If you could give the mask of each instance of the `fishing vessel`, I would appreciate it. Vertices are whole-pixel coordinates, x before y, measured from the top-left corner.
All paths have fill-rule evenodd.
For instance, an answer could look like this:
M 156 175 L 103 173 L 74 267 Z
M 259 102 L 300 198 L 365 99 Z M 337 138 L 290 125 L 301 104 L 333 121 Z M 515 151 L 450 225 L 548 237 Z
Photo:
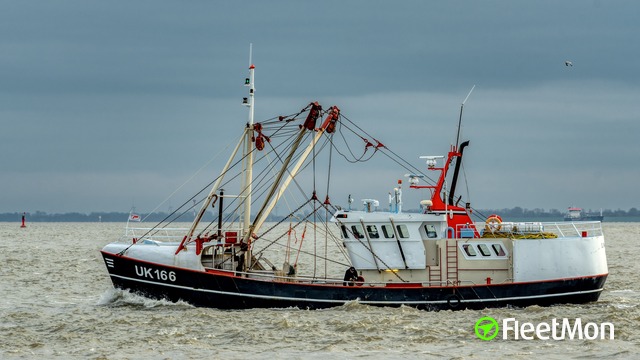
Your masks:
M 298 307 L 304 309 L 328 308 L 355 301 L 374 306 L 409 306 L 430 310 L 582 303 L 596 301 L 603 290 L 608 273 L 603 231 L 600 222 L 505 222 L 498 214 L 484 215 L 455 195 L 466 142 L 459 143 L 460 121 L 456 141 L 443 156 L 422 156 L 426 169 L 415 168 L 344 115 L 336 105 L 326 109 L 314 101 L 297 113 L 254 122 L 255 67 L 251 64 L 245 84 L 249 89 L 248 97 L 243 99 L 249 114 L 242 133 L 218 177 L 212 180 L 206 190 L 187 200 L 161 223 L 147 229 L 128 229 L 123 240 L 106 245 L 101 252 L 113 285 L 151 298 L 186 302 L 197 306 L 229 309 Z M 404 177 L 393 180 L 393 188 L 389 193 L 389 206 L 382 209 L 378 199 L 364 198 L 356 206 L 350 194 L 346 206 L 335 205 L 329 195 L 335 187 L 331 169 L 339 158 L 355 166 L 381 155 L 390 159 Z M 431 194 L 420 202 L 420 211 L 410 212 L 403 210 L 403 186 L 406 180 L 409 190 Z M 188 229 L 175 228 L 174 220 L 193 211 L 193 203 L 200 207 Z M 275 207 L 290 209 L 284 215 L 272 216 Z M 373 168 L 361 181 L 378 177 Z M 416 147 L 416 159 L 426 150 Z

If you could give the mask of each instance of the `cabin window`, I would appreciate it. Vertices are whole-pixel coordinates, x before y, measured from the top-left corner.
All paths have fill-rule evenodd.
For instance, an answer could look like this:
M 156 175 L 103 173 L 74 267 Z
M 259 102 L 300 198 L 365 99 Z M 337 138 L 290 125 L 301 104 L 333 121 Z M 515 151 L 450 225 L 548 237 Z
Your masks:
M 383 225 L 381 226 L 383 234 L 385 238 L 394 238 L 395 234 L 394 236 L 393 228 L 389 225 Z
M 379 234 L 376 226 L 374 225 L 367 225 L 366 227 L 369 238 L 375 239 L 379 238 Z
M 343 238 L 347 239 L 349 238 L 348 233 L 347 227 L 345 225 L 341 225 L 341 229 Z
M 428 224 L 424 226 L 424 228 L 425 230 L 428 238 L 437 238 L 437 232 L 435 226 L 431 224 Z
M 462 247 L 466 254 L 471 257 L 476 256 L 476 252 L 473 246 L 469 244 L 463 244 Z
M 397 225 L 396 228 L 398 232 L 398 236 L 401 238 L 409 238 L 409 232 L 407 226 L 403 224 L 399 225 Z
M 462 250 L 464 255 L 467 259 L 480 260 L 501 260 L 507 258 L 507 251 L 503 244 L 491 242 L 485 243 L 478 243 L 474 242 L 469 244 L 461 244 L 459 245 Z
M 500 244 L 492 244 L 492 247 L 494 251 L 497 256 L 505 256 L 506 254 L 504 250 Z
M 351 229 L 354 236 L 354 237 L 359 238 L 364 238 L 364 233 L 361 226 L 359 225 L 352 225 Z
M 491 256 L 490 250 L 486 244 L 478 244 L 478 248 L 480 252 L 483 256 Z

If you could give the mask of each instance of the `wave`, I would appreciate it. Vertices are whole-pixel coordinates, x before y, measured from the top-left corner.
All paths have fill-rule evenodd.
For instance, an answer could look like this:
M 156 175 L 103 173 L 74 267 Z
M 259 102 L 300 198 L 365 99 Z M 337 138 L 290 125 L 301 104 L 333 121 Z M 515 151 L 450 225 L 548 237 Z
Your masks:
M 179 308 L 193 308 L 195 307 L 183 301 L 173 302 L 163 299 L 158 300 L 145 297 L 126 290 L 112 288 L 105 291 L 101 296 L 96 305 L 100 306 L 121 307 L 135 307 L 149 309 L 162 307 Z

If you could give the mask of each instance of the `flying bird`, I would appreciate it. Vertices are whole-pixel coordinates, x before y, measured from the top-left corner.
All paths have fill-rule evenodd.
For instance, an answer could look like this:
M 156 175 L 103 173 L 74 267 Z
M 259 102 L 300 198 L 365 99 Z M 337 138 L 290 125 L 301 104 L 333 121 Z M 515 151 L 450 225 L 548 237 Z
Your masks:
M 567 66 L 573 66 L 572 62 L 567 60 L 566 62 L 565 60 L 565 66 L 569 67 Z

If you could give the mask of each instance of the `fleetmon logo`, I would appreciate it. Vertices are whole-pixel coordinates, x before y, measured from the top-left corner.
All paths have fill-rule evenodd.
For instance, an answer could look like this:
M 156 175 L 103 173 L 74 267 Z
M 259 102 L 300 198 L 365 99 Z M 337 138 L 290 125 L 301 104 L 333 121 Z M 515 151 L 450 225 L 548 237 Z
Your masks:
M 487 341 L 491 340 L 497 336 L 499 331 L 498 323 L 493 317 L 486 316 L 479 319 L 476 323 L 474 327 L 475 332 L 476 336 L 482 340 Z

